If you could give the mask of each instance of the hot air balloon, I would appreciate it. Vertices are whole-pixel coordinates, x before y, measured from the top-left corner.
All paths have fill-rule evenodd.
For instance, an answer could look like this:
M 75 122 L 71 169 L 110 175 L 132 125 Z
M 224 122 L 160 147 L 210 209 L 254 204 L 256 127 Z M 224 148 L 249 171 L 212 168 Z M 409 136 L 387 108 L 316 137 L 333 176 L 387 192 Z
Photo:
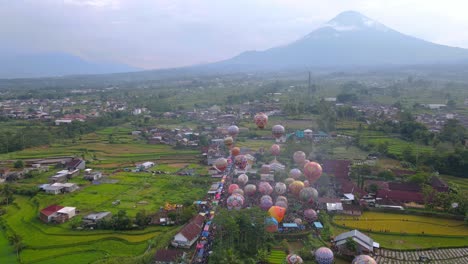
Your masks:
M 281 194 L 280 195 L 285 193 L 287 189 L 286 185 L 285 183 L 277 182 L 275 185 L 274 190 L 277 194 Z
M 315 210 L 311 209 L 306 209 L 304 212 L 304 216 L 308 221 L 312 221 L 317 219 L 317 214 Z
M 302 164 L 306 158 L 306 154 L 302 151 L 296 151 L 293 155 L 293 159 L 296 164 Z
M 236 189 L 231 193 L 234 194 L 238 194 L 244 196 L 244 191 L 240 188 Z
M 286 185 L 289 185 L 295 181 L 296 180 L 292 178 L 288 178 L 284 180 L 284 181 Z
M 273 202 L 270 196 L 266 195 L 264 196 L 262 196 L 261 200 L 260 198 L 260 202 L 259 206 L 261 209 L 266 211 L 267 210 L 273 205 Z
M 318 193 L 316 189 L 311 187 L 306 187 L 300 191 L 299 196 L 300 200 L 306 203 L 311 203 L 315 201 L 317 201 L 318 195 Z
M 280 153 L 280 146 L 276 144 L 273 144 L 270 149 L 271 154 L 274 156 L 278 156 Z
M 271 169 L 270 166 L 270 165 L 265 164 L 263 165 L 262 166 L 260 170 L 260 173 L 263 174 L 269 174 Z
M 329 248 L 325 247 L 321 247 L 316 250 L 314 255 L 315 255 L 316 262 L 319 264 L 331 264 L 333 263 L 334 257 L 333 253 Z
M 287 203 L 288 201 L 288 199 L 284 196 L 278 196 L 276 199 L 276 201 L 283 201 Z
M 236 137 L 237 136 L 239 132 L 239 128 L 235 125 L 232 125 L 228 127 L 228 134 L 233 137 Z
M 304 181 L 304 186 L 306 187 L 310 187 L 310 182 L 307 180 Z
M 268 120 L 268 116 L 266 114 L 262 113 L 257 113 L 254 118 L 254 121 L 258 128 L 263 129 L 266 127 Z
M 304 173 L 305 175 L 308 179 L 311 185 L 312 184 L 316 182 L 320 177 L 322 174 L 322 168 L 319 163 L 313 162 L 309 162 L 305 164 L 304 169 Z
M 231 194 L 232 194 L 234 190 L 239 189 L 239 186 L 236 184 L 230 184 L 228 188 L 228 193 Z
M 286 209 L 282 207 L 276 206 L 271 206 L 269 210 L 268 211 L 269 215 L 273 217 L 279 222 L 281 222 L 283 219 L 285 215 L 286 211 Z
M 249 196 L 253 196 L 256 192 L 256 188 L 257 189 L 255 185 L 251 184 L 247 184 L 244 188 L 244 190 L 245 194 Z
M 268 195 L 272 193 L 273 189 L 271 185 L 267 182 L 260 182 L 258 186 L 258 189 L 261 194 L 268 194 Z
M 300 192 L 304 187 L 304 186 L 303 182 L 299 181 L 295 181 L 289 185 L 289 189 L 292 194 L 296 196 L 298 196 Z
M 226 137 L 224 140 L 224 144 L 229 148 L 232 146 L 234 141 L 232 137 Z
M 235 164 L 239 169 L 244 170 L 246 167 L 248 163 L 248 162 L 247 158 L 243 155 L 239 155 L 235 157 Z
M 279 138 L 280 138 L 284 135 L 285 131 L 285 128 L 281 125 L 276 125 L 272 127 L 272 133 L 274 137 L 278 139 Z
M 295 223 L 299 225 L 300 225 L 302 224 L 302 220 L 299 218 L 295 218 L 294 220 L 294 224 Z
M 249 179 L 247 175 L 246 174 L 242 174 L 238 176 L 237 181 L 241 184 L 245 185 L 248 181 Z
M 240 148 L 237 147 L 233 147 L 231 150 L 231 155 L 234 157 L 238 156 L 240 153 Z
M 302 258 L 299 256 L 295 254 L 288 254 L 286 258 L 286 262 L 289 264 L 302 264 L 303 262 Z
M 220 158 L 216 160 L 214 164 L 215 168 L 221 171 L 224 171 L 227 167 L 228 163 L 226 159 L 224 158 Z
M 267 217 L 265 220 L 265 225 L 266 231 L 271 233 L 279 231 L 278 230 L 278 222 L 275 218 L 271 217 Z
M 367 255 L 357 255 L 352 262 L 352 264 L 376 264 L 377 262 L 371 257 Z
M 244 201 L 244 197 L 238 194 L 233 194 L 227 198 L 227 207 L 229 210 L 234 209 L 238 210 L 242 208 Z
M 288 207 L 288 206 L 287 202 L 280 200 L 281 201 L 276 201 L 275 206 L 277 206 L 287 209 Z
M 290 177 L 296 180 L 299 179 L 302 174 L 302 173 L 299 169 L 295 168 L 294 168 L 292 169 L 291 169 L 289 173 L 289 177 Z

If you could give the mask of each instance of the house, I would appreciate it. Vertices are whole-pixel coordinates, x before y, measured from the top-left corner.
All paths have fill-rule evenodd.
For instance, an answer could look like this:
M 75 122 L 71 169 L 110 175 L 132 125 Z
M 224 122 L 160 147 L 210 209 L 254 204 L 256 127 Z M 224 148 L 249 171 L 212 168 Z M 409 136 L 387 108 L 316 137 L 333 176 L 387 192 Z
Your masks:
M 172 264 L 179 263 L 178 260 L 185 257 L 186 253 L 183 251 L 172 249 L 161 249 L 156 252 L 154 259 L 154 264 Z
M 328 212 L 336 212 L 338 213 L 343 211 L 343 206 L 341 202 L 336 202 L 338 203 L 327 203 L 326 206 Z
M 46 185 L 43 185 L 39 188 L 41 189 L 47 193 L 56 195 L 62 193 L 63 186 L 53 186 L 49 184 L 44 184 Z
M 86 180 L 92 181 L 97 180 L 101 178 L 102 178 L 102 172 L 96 171 L 92 172 L 94 171 L 90 171 L 86 173 L 85 174 L 83 178 Z
M 57 194 L 69 192 L 73 192 L 78 189 L 78 185 L 74 183 L 63 183 L 55 182 L 57 183 L 49 184 L 44 184 L 38 187 L 47 193 L 56 195 Z
M 145 162 L 140 164 L 139 164 L 136 166 L 137 170 L 142 171 L 146 170 L 156 165 L 155 164 L 154 162 Z
M 362 210 L 360 206 L 359 205 L 347 204 L 343 204 L 343 209 L 342 214 L 349 215 L 358 216 L 362 215 Z
M 43 222 L 47 223 L 52 222 L 53 218 L 56 216 L 58 211 L 64 208 L 63 206 L 56 205 L 52 205 L 50 206 L 45 208 L 40 211 L 40 213 L 39 217 Z
M 442 180 L 438 177 L 434 176 L 431 177 L 430 183 L 433 188 L 439 192 L 448 192 L 449 190 L 449 186 Z
M 200 235 L 204 222 L 205 217 L 201 215 L 197 215 L 187 224 L 175 235 L 171 244 L 175 247 L 189 248 L 196 242 Z
M 67 170 L 71 171 L 80 170 L 84 170 L 86 166 L 85 161 L 83 159 L 79 159 L 75 158 L 68 162 L 65 166 Z
M 350 252 L 346 247 L 346 242 L 348 238 L 353 239 L 357 244 L 357 250 L 359 254 L 373 252 L 375 248 L 379 248 L 379 243 L 374 242 L 373 239 L 364 234 L 357 230 L 353 230 L 348 232 L 343 233 L 337 236 L 333 239 L 333 243 L 338 249 L 340 253 L 346 253 L 344 254 L 350 253 L 354 254 L 357 252 Z
M 82 219 L 84 225 L 89 227 L 92 226 L 96 226 L 99 221 L 110 218 L 112 215 L 112 213 L 107 211 L 103 212 L 93 213 L 86 216 Z

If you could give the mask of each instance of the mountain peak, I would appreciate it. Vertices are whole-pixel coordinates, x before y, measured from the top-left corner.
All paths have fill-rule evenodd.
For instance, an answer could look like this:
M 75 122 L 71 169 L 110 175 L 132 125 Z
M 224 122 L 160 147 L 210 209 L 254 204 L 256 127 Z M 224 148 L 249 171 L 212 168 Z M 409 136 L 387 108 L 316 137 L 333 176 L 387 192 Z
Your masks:
M 323 27 L 327 27 L 335 29 L 337 31 L 351 31 L 371 29 L 382 31 L 387 31 L 391 30 L 384 25 L 372 19 L 371 19 L 356 11 L 344 11 L 331 20 L 324 24 Z

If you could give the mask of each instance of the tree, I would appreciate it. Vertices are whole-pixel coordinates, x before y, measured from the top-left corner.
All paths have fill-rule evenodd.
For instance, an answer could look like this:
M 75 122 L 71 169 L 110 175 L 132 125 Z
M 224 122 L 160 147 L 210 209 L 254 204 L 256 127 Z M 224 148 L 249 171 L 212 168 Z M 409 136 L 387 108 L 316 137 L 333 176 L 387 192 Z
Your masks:
M 424 184 L 422 188 L 422 193 L 424 202 L 426 209 L 430 209 L 430 210 L 434 208 L 434 193 L 436 192 L 430 185 Z
M 374 194 L 377 193 L 378 189 L 379 191 L 379 186 L 375 184 L 371 184 L 370 186 L 369 184 L 368 190 L 369 188 L 369 192 L 374 193 Z
M 16 233 L 13 233 L 12 235 L 8 237 L 8 239 L 10 243 L 16 251 L 17 257 L 19 260 L 19 254 L 25 246 L 22 241 L 22 237 Z
M 401 154 L 402 159 L 407 162 L 414 163 L 415 161 L 415 157 L 413 153 L 413 148 L 409 145 L 407 145 L 403 150 Z
M 14 199 L 13 194 L 14 193 L 12 188 L 10 184 L 6 183 L 8 184 L 2 184 L 4 185 L 0 186 L 0 204 L 4 204 L 8 206 L 13 200 Z
M 345 245 L 346 249 L 353 253 L 356 253 L 358 248 L 358 246 L 356 242 L 352 237 L 348 237 L 346 240 Z
M 135 219 L 135 224 L 139 226 L 141 228 L 143 228 L 147 226 L 150 220 L 149 215 L 148 217 L 145 210 L 140 210 L 142 211 L 137 212 Z
M 24 168 L 24 162 L 22 160 L 18 160 L 14 162 L 14 168 Z
M 454 146 L 458 143 L 462 143 L 465 138 L 465 135 L 467 132 L 465 128 L 461 123 L 460 125 L 460 121 L 456 119 L 449 119 L 444 125 L 440 133 L 439 137 L 441 140 L 451 142 Z

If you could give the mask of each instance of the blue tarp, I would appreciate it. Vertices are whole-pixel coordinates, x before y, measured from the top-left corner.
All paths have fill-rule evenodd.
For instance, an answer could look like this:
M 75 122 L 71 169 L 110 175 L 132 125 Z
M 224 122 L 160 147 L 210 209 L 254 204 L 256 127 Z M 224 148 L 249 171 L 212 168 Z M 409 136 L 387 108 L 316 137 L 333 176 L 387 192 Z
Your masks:
M 207 231 L 203 231 L 202 233 L 202 237 L 208 237 L 209 236 L 209 232 Z
M 295 223 L 283 223 L 283 227 L 290 228 L 298 228 L 298 225 Z
M 313 223 L 315 227 L 315 228 L 320 229 L 324 228 L 322 227 L 324 226 L 320 223 L 322 222 L 315 222 Z

